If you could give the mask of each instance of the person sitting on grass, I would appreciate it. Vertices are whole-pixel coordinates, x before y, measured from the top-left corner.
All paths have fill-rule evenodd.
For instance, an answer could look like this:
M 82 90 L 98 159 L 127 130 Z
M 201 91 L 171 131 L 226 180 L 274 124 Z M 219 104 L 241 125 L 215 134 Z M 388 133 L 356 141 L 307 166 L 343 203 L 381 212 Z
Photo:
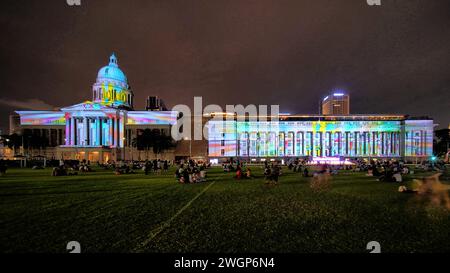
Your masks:
M 66 169 L 64 165 L 61 166 L 53 168 L 52 175 L 53 176 L 67 176 L 68 174 Z
M 305 167 L 303 171 L 303 177 L 309 177 L 309 173 L 308 168 Z
M 175 172 L 175 177 L 177 181 L 180 181 L 181 177 L 182 178 L 184 170 L 183 167 L 185 165 L 181 164 L 177 170 Z
M 291 161 L 288 166 L 289 171 L 290 170 L 293 170 L 294 166 L 294 165 Z
M 403 178 L 402 180 L 402 176 L 400 172 L 401 171 L 398 171 L 394 173 L 393 176 L 393 181 L 396 182 L 402 182 Z
M 197 175 L 197 182 L 206 182 L 206 170 L 202 170 L 198 172 Z
M 115 169 L 114 173 L 115 175 L 119 175 L 123 174 L 123 173 L 120 167 L 118 165 Z
M 393 176 L 394 174 L 392 170 L 386 168 L 384 174 L 379 177 L 378 181 L 389 182 L 395 182 L 395 178 Z
M 276 186 L 278 183 L 278 179 L 280 175 L 280 169 L 278 165 L 274 164 L 273 166 L 272 164 L 271 174 L 272 172 L 271 179 Z
M 190 182 L 189 177 L 189 171 L 188 167 L 184 169 L 182 174 L 184 183 L 188 183 Z
M 246 170 L 245 178 L 248 179 L 252 179 L 253 178 L 251 172 L 250 168 L 247 167 Z
M 242 177 L 242 171 L 240 167 L 238 166 L 235 177 L 235 179 L 240 180 Z
M 377 177 L 381 176 L 381 174 L 378 169 L 376 165 L 374 165 L 372 169 L 372 176 Z

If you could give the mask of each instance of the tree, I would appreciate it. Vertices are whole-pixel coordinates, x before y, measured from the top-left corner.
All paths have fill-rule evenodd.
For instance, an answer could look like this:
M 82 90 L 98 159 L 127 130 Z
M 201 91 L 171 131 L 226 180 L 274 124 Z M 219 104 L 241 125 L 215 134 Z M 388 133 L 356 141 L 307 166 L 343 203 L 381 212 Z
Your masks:
M 20 136 L 17 134 L 10 134 L 12 135 L 8 135 L 2 136 L 1 140 L 3 145 L 9 147 L 7 148 L 14 150 L 14 156 L 16 152 L 15 151 L 22 145 L 22 141 L 21 136 Z
M 175 145 L 171 137 L 161 133 L 161 131 L 157 130 L 152 133 L 155 135 L 153 136 L 154 142 L 152 146 L 154 154 L 158 155 L 163 152 L 175 146 Z
M 438 156 L 443 156 L 447 153 L 450 148 L 450 129 L 441 129 L 435 131 L 434 146 L 434 153 Z
M 175 145 L 171 137 L 161 133 L 161 130 L 155 129 L 146 129 L 142 131 L 138 131 L 137 137 L 132 141 L 138 151 L 144 150 L 148 152 L 151 148 L 154 154 L 158 156 L 159 154 L 175 146 Z
M 48 146 L 48 138 L 32 132 L 34 131 L 27 129 L 20 135 L 15 133 L 10 135 L 2 136 L 1 139 L 2 144 L 6 146 L 15 151 L 21 147 L 25 150 L 29 151 L 35 149 L 46 149 Z

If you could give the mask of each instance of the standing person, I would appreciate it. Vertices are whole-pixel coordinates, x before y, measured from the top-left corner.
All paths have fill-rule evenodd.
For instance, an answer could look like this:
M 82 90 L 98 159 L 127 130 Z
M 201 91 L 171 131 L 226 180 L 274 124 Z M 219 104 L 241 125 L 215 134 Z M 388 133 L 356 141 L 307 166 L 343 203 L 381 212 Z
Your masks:
M 146 175 L 148 175 L 151 167 L 147 159 L 145 162 L 144 168 L 145 174 Z
M 274 164 L 273 166 L 272 164 L 272 180 L 275 185 L 278 184 L 278 179 L 280 174 L 280 170 L 278 165 Z
M 155 160 L 153 160 L 153 170 L 156 174 L 157 173 L 158 167 L 158 162 L 155 158 Z
M 264 172 L 265 180 L 266 180 L 265 184 L 269 184 L 270 183 L 272 179 L 271 174 L 271 169 L 266 165 L 268 164 L 265 164 L 265 168 Z
M 168 162 L 166 159 L 163 164 L 164 173 L 165 172 L 169 171 L 168 170 Z
M 305 167 L 303 172 L 303 176 L 305 177 L 309 177 L 309 175 L 308 168 Z

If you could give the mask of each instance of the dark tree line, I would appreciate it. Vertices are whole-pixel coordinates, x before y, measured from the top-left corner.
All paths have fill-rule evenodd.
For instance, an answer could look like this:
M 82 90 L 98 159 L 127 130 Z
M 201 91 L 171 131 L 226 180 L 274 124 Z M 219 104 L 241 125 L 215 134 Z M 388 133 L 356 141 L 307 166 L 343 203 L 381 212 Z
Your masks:
M 137 137 L 133 141 L 133 145 L 137 150 L 142 151 L 153 151 L 154 154 L 159 154 L 175 146 L 175 144 L 170 136 L 163 134 L 160 130 L 156 129 L 146 129 L 139 132 Z
M 25 149 L 44 149 L 48 147 L 49 140 L 47 137 L 37 134 L 35 134 L 31 131 L 25 130 L 22 135 L 17 134 L 7 135 L 1 137 L 1 141 L 3 145 L 11 149 L 17 149 L 21 147 Z
M 441 129 L 435 131 L 434 146 L 434 154 L 440 157 L 445 155 L 448 151 L 450 148 L 450 129 Z

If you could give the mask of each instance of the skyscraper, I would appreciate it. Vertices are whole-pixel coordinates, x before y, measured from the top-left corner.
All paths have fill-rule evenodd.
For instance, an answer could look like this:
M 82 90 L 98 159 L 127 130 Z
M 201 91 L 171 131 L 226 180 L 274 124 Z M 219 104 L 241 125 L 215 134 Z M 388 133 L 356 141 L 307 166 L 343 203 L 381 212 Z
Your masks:
M 321 105 L 322 115 L 349 115 L 350 113 L 350 96 L 347 94 L 340 92 L 336 92 L 334 93 L 329 95 L 324 98 Z

